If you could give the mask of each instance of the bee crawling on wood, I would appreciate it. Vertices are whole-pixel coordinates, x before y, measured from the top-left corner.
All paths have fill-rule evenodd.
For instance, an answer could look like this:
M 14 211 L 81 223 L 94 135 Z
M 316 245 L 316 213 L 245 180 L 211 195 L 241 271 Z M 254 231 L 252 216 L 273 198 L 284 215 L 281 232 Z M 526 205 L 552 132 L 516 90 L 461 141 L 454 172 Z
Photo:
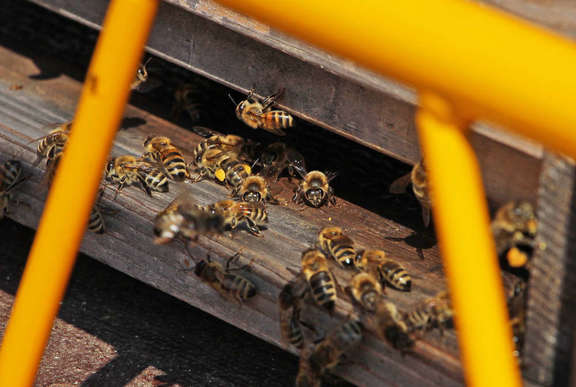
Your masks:
M 376 333 L 380 338 L 385 340 L 395 348 L 403 352 L 408 350 L 414 345 L 414 341 L 409 333 L 408 327 L 404 319 L 402 312 L 398 310 L 395 304 L 387 300 L 380 300 L 378 303 L 373 317 L 375 324 Z
M 302 329 L 302 323 L 300 320 L 300 313 L 303 308 L 305 300 L 310 294 L 306 280 L 303 276 L 298 276 L 286 284 L 282 289 L 278 297 L 279 303 L 279 316 L 281 335 L 283 340 L 291 344 L 297 348 L 302 349 L 304 345 L 304 337 Z
M 426 170 L 423 159 L 421 161 L 415 164 L 411 172 L 393 181 L 390 186 L 389 191 L 394 194 L 401 194 L 406 192 L 408 185 L 412 184 L 412 191 L 420 204 L 422 213 L 422 219 L 425 227 L 430 226 L 431 216 L 431 207 L 432 205 L 430 196 Z
M 442 333 L 444 329 L 451 326 L 453 318 L 453 311 L 447 291 L 442 291 L 433 297 L 427 298 L 419 303 L 409 311 L 404 313 L 404 319 L 409 333 L 420 332 L 425 332 L 437 327 Z
M 301 273 L 305 279 L 309 287 L 312 297 L 317 305 L 333 314 L 337 297 L 336 285 L 336 281 L 329 267 L 328 262 L 325 256 L 320 250 L 314 249 L 309 249 L 303 252 L 301 260 Z
M 164 136 L 150 136 L 145 139 L 144 146 L 147 153 L 144 154 L 144 160 L 156 161 L 162 165 L 166 172 L 166 175 L 171 179 L 177 181 L 182 181 L 190 177 L 187 166 L 183 156 L 180 150 L 174 146 L 169 138 Z
M 41 160 L 41 159 L 49 157 L 49 155 L 54 153 L 53 147 L 58 147 L 63 149 L 68 140 L 72 127 L 73 122 L 65 122 L 67 123 L 58 124 L 57 127 L 50 131 L 49 134 L 33 140 L 29 143 L 38 142 L 36 150 L 37 157 L 33 164 L 33 165 L 37 165 Z
M 306 173 L 306 171 L 299 167 L 294 169 L 300 174 L 303 179 L 296 190 L 292 200 L 297 203 L 304 202 L 315 208 L 321 207 L 323 204 L 328 203 L 335 205 L 336 201 L 333 190 L 329 183 L 338 175 L 334 172 L 327 172 L 326 174 L 320 171 L 313 171 Z
M 277 142 L 267 146 L 261 154 L 256 163 L 256 164 L 262 166 L 259 174 L 265 178 L 272 180 L 278 180 L 282 172 L 287 169 L 290 176 L 294 176 L 296 174 L 295 167 L 306 171 L 306 165 L 304 157 L 301 153 L 292 148 L 287 147 L 283 142 Z
M 330 256 L 342 267 L 346 269 L 353 269 L 355 266 L 356 251 L 354 247 L 354 241 L 343 233 L 343 230 L 339 227 L 326 227 L 320 231 L 317 238 L 317 245 L 323 250 L 326 255 Z
M 512 201 L 499 208 L 492 222 L 491 226 L 495 241 L 497 253 L 500 257 L 505 259 L 508 265 L 515 268 L 519 267 L 523 267 L 527 264 L 533 253 L 538 224 L 533 206 L 529 202 L 523 201 Z
M 247 125 L 255 129 L 263 129 L 276 135 L 283 136 L 287 134 L 281 129 L 289 128 L 294 125 L 293 117 L 287 112 L 280 110 L 271 110 L 272 106 L 284 91 L 282 90 L 266 98 L 260 103 L 254 96 L 254 89 L 251 89 L 246 99 L 237 104 L 235 111 L 237 117 Z M 235 105 L 236 103 L 230 95 L 230 97 Z
M 202 260 L 195 265 L 194 272 L 202 281 L 206 283 L 218 292 L 223 297 L 229 300 L 237 302 L 241 304 L 250 298 L 256 295 L 257 289 L 253 282 L 234 271 L 245 269 L 249 265 L 235 269 L 230 268 L 231 263 L 239 259 L 239 252 L 228 259 L 225 267 L 216 262 L 212 262 L 209 255 L 206 260 Z
M 368 312 L 374 312 L 381 299 L 383 292 L 380 282 L 370 274 L 365 272 L 360 272 L 353 277 L 347 290 L 354 301 L 362 307 L 362 309 Z
M 319 381 L 325 373 L 330 371 L 336 367 L 342 360 L 344 356 L 360 345 L 364 335 L 364 328 L 361 322 L 357 320 L 350 320 L 341 325 L 327 335 L 328 336 L 315 346 L 309 355 L 303 353 L 305 362 L 307 359 L 307 364 L 300 363 L 300 367 L 297 381 L 302 381 L 296 385 L 309 385 L 320 386 Z M 303 383 L 305 380 L 307 384 Z
M 245 178 L 241 184 L 232 191 L 231 195 L 240 200 L 247 202 L 264 204 L 266 202 L 273 204 L 278 204 L 279 202 L 272 194 L 268 183 L 262 176 L 252 175 Z
M 246 229 L 254 236 L 262 237 L 261 228 L 265 226 L 268 221 L 268 215 L 264 206 L 256 203 L 248 202 L 237 202 L 229 199 L 216 202 L 209 206 L 205 207 L 206 211 L 212 214 L 218 215 L 222 218 L 224 226 L 228 226 L 231 230 L 235 230 L 239 225 L 245 225 Z
M 185 239 L 195 241 L 199 235 L 214 233 L 219 234 L 224 232 L 225 225 L 223 216 L 220 212 L 212 211 L 195 203 L 192 197 L 186 194 L 177 198 L 166 207 L 165 209 L 158 213 L 154 220 L 154 234 L 156 235 L 155 244 L 165 244 L 180 236 L 184 237 Z
M 11 192 L 16 186 L 25 180 L 22 176 L 22 170 L 23 170 L 21 162 L 17 160 L 9 160 L 0 165 L 0 221 L 8 212 L 8 205 L 12 197 Z
M 152 191 L 165 192 L 169 192 L 169 183 L 168 179 L 160 168 L 156 167 L 152 164 L 134 156 L 130 155 L 126 155 L 110 159 L 106 165 L 105 170 L 105 180 L 112 183 L 118 184 L 117 193 L 121 191 L 125 186 L 133 184 L 139 184 L 142 189 L 150 196 Z
M 373 249 L 359 252 L 356 258 L 356 265 L 359 269 L 371 273 L 375 278 L 379 278 L 383 286 L 387 283 L 397 290 L 406 291 L 410 291 L 412 282 L 411 276 L 401 264 L 387 257 L 385 252 L 381 250 Z

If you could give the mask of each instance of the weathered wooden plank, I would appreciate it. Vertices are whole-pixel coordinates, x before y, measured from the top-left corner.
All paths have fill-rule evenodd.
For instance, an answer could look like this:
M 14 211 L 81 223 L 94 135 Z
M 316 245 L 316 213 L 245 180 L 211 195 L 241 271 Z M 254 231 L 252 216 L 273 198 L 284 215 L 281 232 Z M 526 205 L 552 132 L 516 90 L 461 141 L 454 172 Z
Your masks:
M 414 290 L 410 294 L 388 291 L 389 297 L 404 308 L 444 288 L 437 248 L 426 249 L 426 260 L 420 260 L 415 248 L 400 240 L 385 239 L 391 236 L 401 239 L 412 234 L 411 230 L 343 200 L 334 208 L 298 211 L 292 205 L 270 207 L 270 224 L 262 239 L 238 232 L 232 239 L 224 236 L 202 237 L 198 246 L 191 248 L 195 259 L 204 258 L 208 248 L 217 260 L 242 250 L 243 262 L 252 261 L 253 271 L 248 274 L 258 285 L 259 295 L 242 307 L 230 306 L 211 290 L 181 269 L 190 260 L 181 244 L 175 243 L 165 246 L 152 245 L 151 221 L 155 212 L 162 208 L 183 190 L 189 191 L 202 204 L 225 198 L 227 192 L 215 183 L 206 182 L 198 184 L 173 184 L 168 194 L 156 194 L 150 199 L 135 187 L 125 189 L 116 202 L 111 202 L 112 191 L 108 190 L 104 203 L 119 212 L 107 218 L 109 231 L 103 235 L 86 234 L 82 251 L 126 273 L 225 320 L 268 341 L 284 347 L 279 338 L 275 301 L 280 287 L 293 276 L 288 267 L 297 268 L 301 250 L 308 246 L 319 228 L 329 223 L 343 225 L 360 245 L 383 248 L 405 265 L 415 278 Z M 14 157 L 22 159 L 31 178 L 18 189 L 17 198 L 24 203 L 12 210 L 11 218 L 35 228 L 46 193 L 40 186 L 42 170 L 30 166 L 34 158 L 33 146 L 27 142 L 48 132 L 44 125 L 50 122 L 67 120 L 71 117 L 80 88 L 79 83 L 64 76 L 42 82 L 27 77 L 38 70 L 30 60 L 0 47 L 0 151 L 3 158 Z M 417 345 L 414 353 L 402 356 L 387 345 L 371 337 L 366 340 L 355 363 L 341 370 L 347 378 L 361 385 L 377 384 L 428 385 L 458 385 L 462 382 L 455 346 L 455 335 L 451 332 L 442 337 L 432 335 Z M 167 134 L 189 154 L 200 138 L 191 133 L 130 105 L 125 116 L 141 118 L 143 125 L 119 131 L 113 154 L 142 152 L 142 140 L 149 134 Z M 338 304 L 337 313 L 340 319 L 351 309 L 347 301 Z M 309 318 L 334 324 L 331 320 L 312 309 Z M 10 90 L 9 86 L 14 83 L 22 85 L 21 91 Z M 283 191 L 279 196 L 285 199 L 292 193 Z M 341 280 L 346 274 L 336 270 Z
M 558 385 L 568 385 L 571 369 L 571 359 L 573 355 L 574 331 L 576 324 L 576 252 L 576 198 L 575 194 L 576 170 L 573 160 L 546 152 L 540 182 L 538 209 L 539 227 L 537 242 L 541 248 L 537 249 L 532 264 L 529 294 L 525 351 L 525 366 L 526 377 L 533 382 L 543 386 Z
M 161 7 L 147 48 L 155 55 L 235 89 L 244 92 L 253 87 L 262 94 L 270 93 L 284 87 L 286 91 L 280 103 L 283 108 L 308 121 L 403 161 L 413 163 L 419 159 L 420 155 L 414 121 L 416 99 L 412 91 L 385 78 L 363 69 L 349 62 L 304 44 L 252 20 L 225 9 L 208 0 L 168 0 Z M 488 196 L 497 206 L 512 198 L 525 197 L 534 200 L 541 161 L 541 147 L 484 125 L 477 125 L 471 138 L 483 166 L 483 174 Z M 34 2 L 95 28 L 99 27 L 108 1 L 33 0 Z

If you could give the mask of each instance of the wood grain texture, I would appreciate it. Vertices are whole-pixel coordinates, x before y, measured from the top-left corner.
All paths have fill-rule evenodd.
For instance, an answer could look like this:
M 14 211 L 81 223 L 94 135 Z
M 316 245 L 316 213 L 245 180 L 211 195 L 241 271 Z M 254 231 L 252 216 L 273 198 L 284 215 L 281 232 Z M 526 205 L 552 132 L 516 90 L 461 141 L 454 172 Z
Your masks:
M 420 153 L 414 121 L 416 98 L 413 91 L 390 80 L 366 70 L 350 62 L 316 49 L 207 0 L 169 0 L 161 5 L 148 45 L 148 51 L 164 59 L 244 93 L 254 86 L 261 95 L 271 94 L 281 88 L 287 88 L 278 105 L 296 116 L 383 153 L 412 164 L 419 160 Z M 514 198 L 527 198 L 534 202 L 541 162 L 541 146 L 483 124 L 477 124 L 471 139 L 481 163 L 487 194 L 496 206 Z M 107 2 L 103 0 L 84 2 L 64 0 L 33 0 L 37 3 L 94 28 L 99 28 Z
M 574 161 L 564 157 L 548 153 L 545 156 L 540 183 L 538 209 L 539 228 L 537 242 L 541 248 L 536 250 L 531 269 L 525 350 L 525 371 L 527 379 L 539 385 L 568 385 L 576 321 L 576 249 L 576 206 L 575 185 L 576 171 Z
M 401 225 L 340 199 L 334 208 L 300 210 L 292 205 L 269 207 L 270 223 L 262 238 L 255 238 L 244 232 L 235 233 L 232 239 L 226 236 L 201 237 L 198 245 L 191 248 L 194 260 L 203 259 L 209 250 L 214 259 L 221 260 L 237 251 L 242 251 L 242 263 L 251 263 L 252 271 L 247 274 L 258 286 L 258 295 L 242 307 L 226 303 L 215 292 L 181 269 L 191 266 L 191 261 L 182 244 L 176 242 L 166 246 L 153 246 L 151 221 L 157 211 L 163 208 L 182 191 L 189 191 L 202 205 L 225 198 L 228 192 L 222 187 L 210 182 L 195 184 L 171 184 L 169 194 L 155 194 L 151 199 L 135 187 L 126 188 L 116 201 L 110 201 L 114 191 L 107 189 L 103 204 L 118 212 L 106 218 L 108 231 L 103 235 L 87 234 L 82 245 L 83 252 L 111 266 L 227 321 L 267 341 L 285 347 L 279 337 L 276 303 L 279 288 L 293 276 L 290 270 L 297 270 L 301 251 L 310 245 L 319 229 L 327 224 L 341 224 L 360 245 L 384 249 L 411 272 L 415 281 L 412 293 L 388 292 L 389 297 L 404 309 L 445 287 L 442 270 L 436 246 L 423 250 L 424 260 L 420 259 L 417 250 L 403 240 L 414 232 Z M 35 156 L 31 140 L 47 133 L 49 123 L 66 121 L 71 117 L 81 85 L 65 76 L 43 81 L 28 78 L 38 71 L 33 62 L 0 47 L 0 155 L 4 158 L 17 158 L 23 161 L 30 178 L 15 192 L 19 205 L 10 207 L 10 217 L 30 227 L 36 228 L 47 190 L 41 185 L 42 168 L 31 167 Z M 462 379 L 453 331 L 442 336 L 433 333 L 417 345 L 413 353 L 404 356 L 370 335 L 359 350 L 354 363 L 343 367 L 337 372 L 359 385 L 389 385 L 450 386 L 461 385 Z M 112 155 L 141 153 L 143 139 L 150 134 L 167 135 L 181 146 L 188 157 L 200 137 L 139 109 L 129 106 L 125 117 L 141 118 L 142 125 L 119 131 Z M 337 322 L 311 307 L 305 318 L 331 326 Z M 344 318 L 352 307 L 343 299 L 337 306 L 337 320 Z M 344 284 L 348 273 L 335 269 L 339 280 Z M 12 83 L 23 85 L 20 91 L 9 90 Z M 281 199 L 288 199 L 292 193 L 284 191 L 279 195 Z

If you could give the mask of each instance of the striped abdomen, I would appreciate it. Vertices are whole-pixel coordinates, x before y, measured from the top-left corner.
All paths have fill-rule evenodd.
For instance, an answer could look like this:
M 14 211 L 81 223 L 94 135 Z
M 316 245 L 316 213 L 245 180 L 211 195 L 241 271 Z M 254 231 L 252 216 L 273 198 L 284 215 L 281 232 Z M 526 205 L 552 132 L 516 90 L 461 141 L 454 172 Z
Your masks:
M 0 191 L 8 189 L 18 181 L 22 173 L 22 167 L 21 163 L 17 160 L 7 160 L 0 168 Z
M 419 305 L 414 310 L 404 313 L 403 319 L 407 327 L 408 333 L 419 331 L 424 331 L 430 329 L 432 324 L 432 317 L 429 310 L 421 305 Z
M 245 163 L 238 161 L 234 160 L 227 165 L 225 169 L 226 171 L 226 180 L 229 185 L 233 187 L 237 187 L 241 185 L 246 178 L 251 175 L 251 170 L 250 166 Z
M 50 134 L 44 138 L 40 141 L 37 147 L 37 153 L 43 157 L 47 157 L 49 153 L 53 146 L 59 145 L 61 146 L 65 144 L 68 138 L 67 134 L 59 131 L 55 133 Z
M 268 218 L 267 213 L 264 207 L 259 207 L 255 205 L 251 206 L 243 206 L 241 211 L 244 217 L 248 218 L 258 225 L 263 225 L 268 222 Z
M 355 258 L 357 253 L 354 247 L 353 248 L 354 243 L 351 239 L 344 235 L 342 235 L 332 239 L 327 239 L 324 244 L 326 245 L 325 249 L 342 267 L 347 268 L 353 268 L 354 266 Z
M 324 271 L 316 273 L 310 277 L 309 284 L 313 298 L 318 305 L 330 311 L 334 309 L 336 297 L 336 291 L 335 284 L 333 279 L 328 272 Z
M 95 233 L 104 233 L 105 229 L 104 222 L 102 215 L 97 205 L 94 205 L 90 214 L 90 216 L 88 224 L 88 230 Z
M 226 273 L 221 280 L 221 286 L 224 291 L 229 293 L 237 300 L 241 302 L 246 300 L 256 294 L 256 288 L 254 284 L 249 280 L 239 275 L 230 273 Z
M 278 110 L 274 110 L 263 113 L 260 117 L 259 124 L 260 128 L 273 129 L 278 129 L 292 127 L 293 125 L 293 117 L 288 113 L 284 111 Z
M 380 265 L 378 269 L 383 280 L 384 280 L 396 289 L 404 291 L 410 291 L 411 287 L 411 278 L 407 271 L 398 263 L 391 260 L 387 260 Z
M 161 152 L 160 157 L 161 161 L 165 168 L 169 176 L 172 180 L 179 181 L 183 181 L 189 176 L 187 168 L 186 163 L 182 155 L 178 149 L 174 147 L 169 147 Z
M 141 177 L 142 177 L 145 185 L 154 191 L 163 192 L 169 192 L 169 183 L 168 179 L 163 172 L 155 168 L 145 173 L 142 173 Z
M 299 318 L 299 309 L 295 308 L 296 309 L 281 310 L 280 321 L 280 325 L 282 338 L 289 342 L 292 345 L 299 349 L 303 348 L 304 340 L 302 329 Z

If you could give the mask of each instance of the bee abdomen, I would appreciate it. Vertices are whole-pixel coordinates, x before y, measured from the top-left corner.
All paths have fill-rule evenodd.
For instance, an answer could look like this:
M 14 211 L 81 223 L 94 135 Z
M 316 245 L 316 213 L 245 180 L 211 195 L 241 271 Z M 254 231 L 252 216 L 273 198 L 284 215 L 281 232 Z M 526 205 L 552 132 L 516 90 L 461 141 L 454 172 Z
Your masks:
M 97 206 L 94 206 L 90 214 L 88 225 L 88 230 L 95 233 L 100 233 L 98 234 L 104 233 L 105 229 L 104 225 L 104 221 L 101 213 Z
M 354 262 L 356 254 L 356 252 L 354 248 L 350 246 L 341 245 L 332 246 L 334 247 L 331 252 L 336 261 L 342 266 L 347 267 L 354 266 Z
M 162 172 L 158 171 L 155 173 L 150 173 L 145 176 L 145 184 L 153 190 L 160 192 L 169 192 L 168 180 Z
M 327 272 L 323 271 L 315 274 L 310 278 L 310 288 L 311 288 L 313 297 L 318 304 L 319 305 L 329 310 L 332 310 L 334 306 L 336 297 L 336 292 L 333 280 Z
M 380 272 L 384 280 L 395 288 L 399 290 L 406 291 L 410 291 L 411 287 L 411 278 L 407 271 L 398 263 L 390 260 L 389 260 L 380 265 Z
M 265 113 L 264 118 L 264 127 L 272 129 L 278 129 L 292 127 L 293 125 L 293 118 L 289 113 L 280 110 L 276 110 Z
M 240 301 L 244 301 L 252 297 L 256 294 L 256 287 L 252 282 L 245 278 L 241 276 L 233 274 L 226 274 L 222 282 L 223 289 L 232 293 L 236 299 Z
M 7 160 L 2 166 L 1 176 L 2 174 L 4 177 L 4 181 L 0 181 L 0 188 L 5 187 L 9 187 L 16 183 L 21 175 L 22 171 L 22 164 L 17 160 Z
M 291 344 L 300 350 L 303 347 L 304 341 L 302 330 L 299 319 L 299 315 L 298 311 L 288 312 L 286 311 L 282 313 L 290 313 L 290 316 L 284 316 L 281 320 L 281 331 L 283 337 Z
M 171 150 L 164 155 L 164 159 L 163 163 L 165 166 L 168 173 L 172 179 L 179 181 L 184 180 L 188 175 L 185 161 L 183 157 L 179 151 L 175 150 Z

